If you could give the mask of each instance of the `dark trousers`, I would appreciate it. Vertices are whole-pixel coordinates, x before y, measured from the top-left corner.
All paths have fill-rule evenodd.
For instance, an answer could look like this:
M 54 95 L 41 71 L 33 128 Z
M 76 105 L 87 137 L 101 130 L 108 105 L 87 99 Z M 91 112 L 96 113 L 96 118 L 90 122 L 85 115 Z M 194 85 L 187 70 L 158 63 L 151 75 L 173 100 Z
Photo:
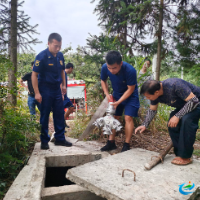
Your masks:
M 176 156 L 183 158 L 189 158 L 192 156 L 193 150 L 193 145 L 195 141 L 196 136 L 196 132 L 198 128 L 198 124 L 200 117 L 200 104 L 197 108 L 183 116 L 180 120 L 177 126 L 177 127 L 174 128 L 168 127 L 169 133 L 173 143 L 174 147 L 174 152 Z M 175 109 L 177 110 L 172 111 L 169 119 L 175 115 L 180 109 Z
M 55 135 L 54 136 L 57 141 L 61 141 L 65 140 L 64 131 L 65 131 L 64 118 L 64 107 L 60 87 L 51 87 L 46 85 L 42 86 L 39 86 L 40 93 L 42 97 L 41 110 L 40 114 L 41 133 L 40 138 L 42 143 L 48 143 L 50 139 L 50 137 L 48 134 L 49 115 L 51 111 L 52 109 L 53 111 L 53 119 L 54 123 Z

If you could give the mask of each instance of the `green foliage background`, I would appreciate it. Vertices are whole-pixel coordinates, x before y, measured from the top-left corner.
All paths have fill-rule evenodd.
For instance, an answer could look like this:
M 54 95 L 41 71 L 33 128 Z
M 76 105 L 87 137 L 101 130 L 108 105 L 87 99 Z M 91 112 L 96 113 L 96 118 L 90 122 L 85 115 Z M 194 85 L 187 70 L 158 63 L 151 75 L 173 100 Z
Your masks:
M 29 111 L 27 105 L 27 97 L 24 97 L 19 94 L 18 97 L 18 102 L 16 107 L 11 106 L 9 101 L 7 101 L 7 97 L 11 91 L 8 89 L 6 84 L 1 84 L 0 87 L 0 199 L 2 199 L 5 193 L 23 166 L 27 164 L 31 151 L 35 143 L 39 138 L 39 133 L 40 127 L 39 123 L 35 121 L 31 121 Z M 8 70 L 12 65 L 5 52 L 1 52 L 0 57 L 0 82 L 6 83 L 7 79 Z M 23 73 L 30 72 L 30 59 L 33 59 L 33 54 L 22 54 L 18 56 L 23 62 L 25 66 L 24 69 L 22 64 L 19 68 L 19 77 Z

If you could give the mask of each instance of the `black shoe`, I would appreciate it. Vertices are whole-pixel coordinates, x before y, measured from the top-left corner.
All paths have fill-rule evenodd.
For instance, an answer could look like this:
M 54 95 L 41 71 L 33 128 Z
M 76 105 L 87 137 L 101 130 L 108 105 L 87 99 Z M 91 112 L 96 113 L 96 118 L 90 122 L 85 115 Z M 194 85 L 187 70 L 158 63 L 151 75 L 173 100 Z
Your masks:
M 46 150 L 50 148 L 49 147 L 48 143 L 41 143 L 41 148 L 42 150 Z
M 72 145 L 73 144 L 65 140 L 61 141 L 55 141 L 54 144 L 57 145 L 62 146 L 71 147 Z
M 125 142 L 121 151 L 122 152 L 130 150 L 130 144 Z
M 99 150 L 104 151 L 108 151 L 113 150 L 117 148 L 115 144 L 115 142 L 113 139 L 112 141 L 108 140 L 106 145 Z

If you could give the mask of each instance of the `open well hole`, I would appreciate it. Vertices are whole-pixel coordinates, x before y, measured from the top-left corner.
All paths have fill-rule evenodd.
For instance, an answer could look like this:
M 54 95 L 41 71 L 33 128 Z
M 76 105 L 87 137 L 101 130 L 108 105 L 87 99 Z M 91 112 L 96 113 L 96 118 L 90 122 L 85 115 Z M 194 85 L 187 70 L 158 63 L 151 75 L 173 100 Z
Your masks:
M 73 185 L 76 184 L 72 182 L 65 177 L 68 170 L 74 167 L 46 167 L 46 171 L 45 184 L 45 188 L 50 187 L 58 187 L 68 185 Z
M 46 171 L 44 183 L 44 188 L 55 187 L 60 187 L 70 185 L 74 185 L 76 184 L 67 179 L 66 178 L 67 171 L 74 167 L 90 162 L 101 159 L 101 154 L 97 153 L 98 154 L 93 154 L 89 153 L 91 154 L 78 154 L 72 155 L 74 154 L 69 155 L 53 156 L 46 157 Z

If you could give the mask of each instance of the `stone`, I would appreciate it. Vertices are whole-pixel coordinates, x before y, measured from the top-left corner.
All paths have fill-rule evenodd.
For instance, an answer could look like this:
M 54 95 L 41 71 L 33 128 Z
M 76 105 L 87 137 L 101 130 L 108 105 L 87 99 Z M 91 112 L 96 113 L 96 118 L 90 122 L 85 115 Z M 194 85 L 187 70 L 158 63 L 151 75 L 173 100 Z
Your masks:
M 192 194 L 188 200 L 200 200 L 200 188 L 199 186 L 193 194 Z
M 194 160 L 192 164 L 184 166 L 173 165 L 171 162 L 174 157 L 173 155 L 168 155 L 166 156 L 163 164 L 159 164 L 149 171 L 144 169 L 144 164 L 151 160 L 151 156 L 159 154 L 157 153 L 141 149 L 131 149 L 131 150 L 111 156 L 89 163 L 68 170 L 66 177 L 73 182 L 89 190 L 97 195 L 110 200 L 154 200 L 184 200 L 188 199 L 190 195 L 182 195 L 179 191 L 179 185 L 190 181 L 196 185 L 200 184 L 200 175 L 199 171 L 200 163 L 198 160 Z M 130 171 L 125 171 L 124 177 L 122 177 L 122 170 L 127 169 L 134 171 L 136 175 L 136 181 L 134 181 L 134 174 Z

